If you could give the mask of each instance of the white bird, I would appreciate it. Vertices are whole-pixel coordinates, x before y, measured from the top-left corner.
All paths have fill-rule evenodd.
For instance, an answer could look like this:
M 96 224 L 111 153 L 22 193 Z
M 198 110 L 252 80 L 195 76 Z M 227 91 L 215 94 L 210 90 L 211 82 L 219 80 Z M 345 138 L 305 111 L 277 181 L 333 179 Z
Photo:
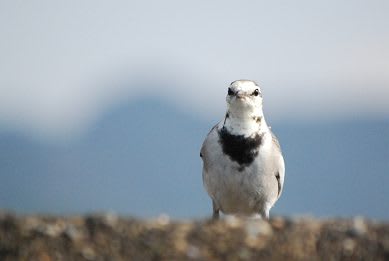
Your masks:
M 270 129 L 265 120 L 262 108 L 262 93 L 259 87 L 254 81 L 246 80 L 238 80 L 231 83 L 226 99 L 227 103 L 227 111 L 223 120 L 213 127 L 207 136 L 201 148 L 200 156 L 203 161 L 203 181 L 205 188 L 212 200 L 213 208 L 213 218 L 219 218 L 219 211 L 228 214 L 268 218 L 270 210 L 280 196 L 283 188 L 285 169 L 284 161 L 278 140 Z

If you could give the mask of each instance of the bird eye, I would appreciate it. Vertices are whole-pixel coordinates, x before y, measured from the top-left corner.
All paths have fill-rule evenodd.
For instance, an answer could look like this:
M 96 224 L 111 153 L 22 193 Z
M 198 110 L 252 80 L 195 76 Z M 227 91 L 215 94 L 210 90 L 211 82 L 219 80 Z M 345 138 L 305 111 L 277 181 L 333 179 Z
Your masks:
M 228 88 L 228 95 L 230 96 L 234 94 L 233 90 L 230 88 Z
M 260 94 L 259 89 L 255 89 L 255 90 L 252 94 L 252 95 L 257 96 Z

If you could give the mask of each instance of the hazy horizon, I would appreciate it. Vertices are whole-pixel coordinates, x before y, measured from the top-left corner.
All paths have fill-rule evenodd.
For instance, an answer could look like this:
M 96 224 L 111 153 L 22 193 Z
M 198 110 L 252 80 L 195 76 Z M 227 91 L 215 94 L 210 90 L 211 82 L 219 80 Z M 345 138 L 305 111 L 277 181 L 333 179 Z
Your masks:
M 103 211 L 148 218 L 164 213 L 176 219 L 208 217 L 212 211 L 210 201 L 202 185 L 199 152 L 202 141 L 216 120 L 202 120 L 179 109 L 165 101 L 150 97 L 118 105 L 99 120 L 80 139 L 65 143 L 47 143 L 16 134 L 0 132 L 0 207 L 23 213 L 80 214 Z M 281 143 L 286 163 L 286 176 L 284 193 L 270 214 L 288 216 L 311 215 L 318 217 L 338 216 L 343 217 L 359 215 L 374 219 L 384 220 L 389 218 L 386 200 L 389 196 L 386 186 L 388 182 L 389 158 L 389 120 L 356 119 L 346 121 L 324 122 L 270 122 Z

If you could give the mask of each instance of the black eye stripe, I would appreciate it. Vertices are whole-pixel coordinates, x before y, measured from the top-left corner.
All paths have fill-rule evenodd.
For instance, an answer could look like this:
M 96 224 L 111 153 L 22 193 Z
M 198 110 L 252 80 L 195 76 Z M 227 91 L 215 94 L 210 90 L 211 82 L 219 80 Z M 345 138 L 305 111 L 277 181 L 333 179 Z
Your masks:
M 234 91 L 230 88 L 228 88 L 228 95 L 231 95 L 229 96 L 234 95 Z

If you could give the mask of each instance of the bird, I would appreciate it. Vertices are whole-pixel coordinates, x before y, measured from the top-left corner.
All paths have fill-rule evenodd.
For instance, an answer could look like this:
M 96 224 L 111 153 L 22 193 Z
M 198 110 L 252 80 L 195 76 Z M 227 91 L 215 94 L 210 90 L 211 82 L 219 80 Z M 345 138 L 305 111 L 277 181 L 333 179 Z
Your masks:
M 255 81 L 249 80 L 236 80 L 229 85 L 226 97 L 227 109 L 223 119 L 212 128 L 206 137 L 201 147 L 200 156 L 203 162 L 202 178 L 204 187 L 211 199 L 213 211 L 212 218 L 219 219 L 221 212 L 226 215 L 243 216 L 256 218 L 269 219 L 270 210 L 281 195 L 283 188 L 285 173 L 285 165 L 283 155 L 278 140 L 265 121 L 263 110 L 263 97 L 261 89 Z

